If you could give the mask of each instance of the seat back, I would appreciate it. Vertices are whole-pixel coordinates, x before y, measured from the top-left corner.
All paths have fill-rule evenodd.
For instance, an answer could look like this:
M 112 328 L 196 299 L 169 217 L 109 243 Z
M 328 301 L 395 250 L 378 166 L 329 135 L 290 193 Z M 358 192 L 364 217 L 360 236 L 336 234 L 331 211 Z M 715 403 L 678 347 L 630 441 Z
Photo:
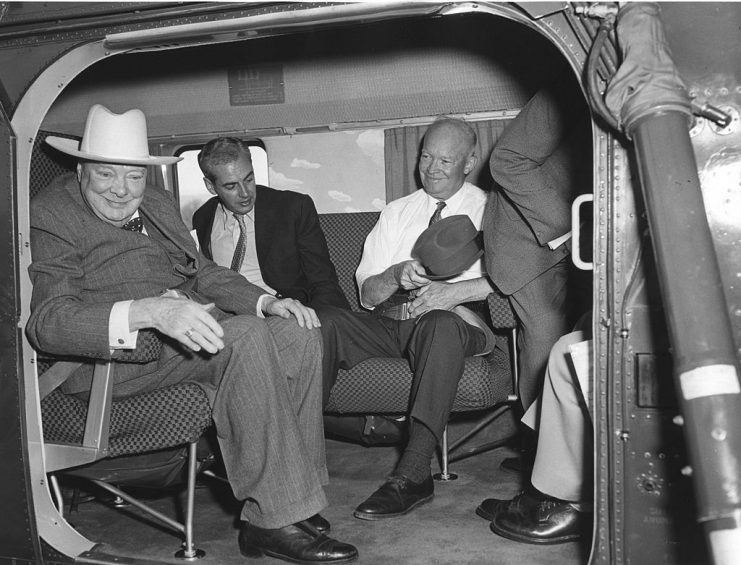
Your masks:
M 337 272 L 339 284 L 354 311 L 361 311 L 357 286 L 355 279 L 355 272 L 361 258 L 365 240 L 379 218 L 379 212 L 356 212 L 354 213 L 332 213 L 319 215 L 319 222 L 326 238 L 331 260 Z
M 355 413 L 404 413 L 408 408 L 408 397 L 412 380 L 408 362 L 403 359 L 374 358 L 363 362 L 349 370 L 341 369 L 325 412 L 342 414 Z M 325 235 L 331 259 L 336 269 L 340 286 L 354 311 L 361 311 L 355 277 L 355 272 L 362 256 L 364 241 L 379 218 L 377 211 L 359 213 L 323 214 L 319 216 L 320 225 Z M 452 411 L 465 411 L 491 407 L 503 400 L 510 400 L 517 390 L 515 371 L 510 358 L 510 347 L 497 348 L 489 357 L 468 358 Z M 497 292 L 487 297 L 492 328 L 503 336 L 516 325 L 508 300 Z

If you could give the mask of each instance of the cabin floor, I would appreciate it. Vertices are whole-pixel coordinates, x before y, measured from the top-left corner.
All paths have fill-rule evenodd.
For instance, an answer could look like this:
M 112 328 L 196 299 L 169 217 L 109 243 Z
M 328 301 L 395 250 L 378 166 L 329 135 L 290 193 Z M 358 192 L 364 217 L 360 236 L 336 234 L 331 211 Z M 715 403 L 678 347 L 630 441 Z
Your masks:
M 577 542 L 546 546 L 523 544 L 502 538 L 490 532 L 488 523 L 473 512 L 478 504 L 486 497 L 510 498 L 518 493 L 523 483 L 523 477 L 500 467 L 501 460 L 517 453 L 512 447 L 503 447 L 455 462 L 449 468 L 459 476 L 456 481 L 436 482 L 434 500 L 403 517 L 373 522 L 353 519 L 352 510 L 380 485 L 397 460 L 399 452 L 395 446 L 371 447 L 327 439 L 327 454 L 331 482 L 326 491 L 331 505 L 321 513 L 332 523 L 331 536 L 354 545 L 359 549 L 359 564 L 427 565 L 444 564 L 575 564 L 588 562 L 589 542 Z M 168 529 L 155 523 L 136 508 L 116 509 L 96 500 L 82 504 L 67 518 L 86 538 L 102 543 L 97 549 L 109 554 L 169 563 L 184 563 L 173 556 L 180 546 L 180 538 Z M 264 564 L 281 562 L 271 558 L 249 559 L 241 556 L 237 544 L 237 519 L 239 508 L 227 484 L 205 478 L 196 492 L 195 542 L 207 554 L 196 562 L 201 565 Z M 515 420 L 506 415 L 494 425 L 481 432 L 470 442 L 492 441 L 512 432 Z M 183 503 L 171 495 L 154 498 L 147 503 L 170 516 Z M 473 425 L 465 419 L 451 424 L 449 434 L 452 441 Z M 439 469 L 433 462 L 433 473 Z

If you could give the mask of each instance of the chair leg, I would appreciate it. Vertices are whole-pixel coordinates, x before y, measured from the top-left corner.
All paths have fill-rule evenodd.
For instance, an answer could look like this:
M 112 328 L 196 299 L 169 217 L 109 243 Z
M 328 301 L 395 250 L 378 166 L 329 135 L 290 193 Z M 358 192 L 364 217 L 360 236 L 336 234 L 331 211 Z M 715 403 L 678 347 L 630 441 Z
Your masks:
M 184 530 L 185 540 L 182 549 L 175 553 L 175 557 L 187 560 L 192 560 L 199 559 L 205 556 L 205 551 L 199 549 L 194 546 L 193 537 L 193 529 L 195 486 L 196 482 L 197 460 L 197 440 L 189 444 L 188 467 L 188 478 L 186 502 L 186 513 L 184 525 Z
M 472 429 L 460 438 L 449 448 L 449 452 L 453 451 L 466 441 L 504 414 L 511 408 L 514 403 L 513 401 L 509 401 L 499 406 L 489 415 Z M 503 446 L 511 441 L 513 437 L 507 437 L 502 439 L 472 448 L 455 456 L 449 456 L 447 461 L 452 462 Z
M 519 357 L 517 347 L 517 328 L 516 326 L 511 329 L 511 335 L 512 345 L 511 349 L 512 361 L 513 389 L 514 394 L 512 400 L 519 400 L 519 370 L 518 366 L 519 362 Z
M 185 541 L 182 545 L 182 549 L 175 553 L 175 557 L 190 561 L 199 559 L 205 555 L 204 551 L 194 547 L 193 539 L 193 525 L 195 489 L 197 462 L 197 442 L 189 443 L 188 456 L 188 483 L 187 487 L 185 519 L 182 524 L 156 510 L 110 484 L 97 479 L 90 479 L 93 483 L 119 497 L 184 535 Z
M 433 479 L 440 481 L 450 481 L 455 480 L 458 478 L 457 474 L 449 472 L 448 463 L 449 459 L 448 458 L 447 431 L 447 425 L 443 431 L 442 435 L 441 450 L 441 472 L 433 475 Z

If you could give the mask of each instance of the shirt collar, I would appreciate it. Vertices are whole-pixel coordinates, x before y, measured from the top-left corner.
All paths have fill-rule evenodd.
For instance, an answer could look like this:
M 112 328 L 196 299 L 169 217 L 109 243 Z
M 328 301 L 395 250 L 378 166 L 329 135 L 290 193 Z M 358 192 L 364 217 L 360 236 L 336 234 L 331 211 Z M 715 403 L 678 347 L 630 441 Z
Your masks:
M 465 194 L 467 191 L 469 183 L 465 181 L 462 186 L 451 196 L 445 200 L 446 205 L 443 210 L 447 209 L 449 214 L 453 213 L 458 208 L 460 203 L 465 199 Z M 433 210 L 439 200 L 426 193 L 429 205 Z
M 236 224 L 236 220 L 233 213 L 228 210 L 224 207 L 222 203 L 219 203 L 217 210 L 217 215 L 218 221 L 221 221 L 224 229 L 232 228 Z M 250 219 L 254 223 L 254 211 L 255 213 L 254 207 L 249 213 L 245 214 L 245 217 Z M 214 221 L 217 221 L 216 217 Z

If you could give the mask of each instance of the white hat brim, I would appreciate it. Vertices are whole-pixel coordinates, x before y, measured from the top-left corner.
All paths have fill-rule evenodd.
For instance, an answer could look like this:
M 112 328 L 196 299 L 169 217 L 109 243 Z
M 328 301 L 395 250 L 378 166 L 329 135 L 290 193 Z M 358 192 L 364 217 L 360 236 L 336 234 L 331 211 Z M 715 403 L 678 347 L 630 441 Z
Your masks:
M 146 166 L 151 165 L 170 165 L 181 161 L 183 157 L 165 156 L 150 156 L 139 158 L 119 157 L 108 155 L 100 155 L 84 152 L 79 150 L 79 142 L 72 139 L 49 136 L 45 140 L 49 145 L 62 152 L 85 160 L 117 164 Z

